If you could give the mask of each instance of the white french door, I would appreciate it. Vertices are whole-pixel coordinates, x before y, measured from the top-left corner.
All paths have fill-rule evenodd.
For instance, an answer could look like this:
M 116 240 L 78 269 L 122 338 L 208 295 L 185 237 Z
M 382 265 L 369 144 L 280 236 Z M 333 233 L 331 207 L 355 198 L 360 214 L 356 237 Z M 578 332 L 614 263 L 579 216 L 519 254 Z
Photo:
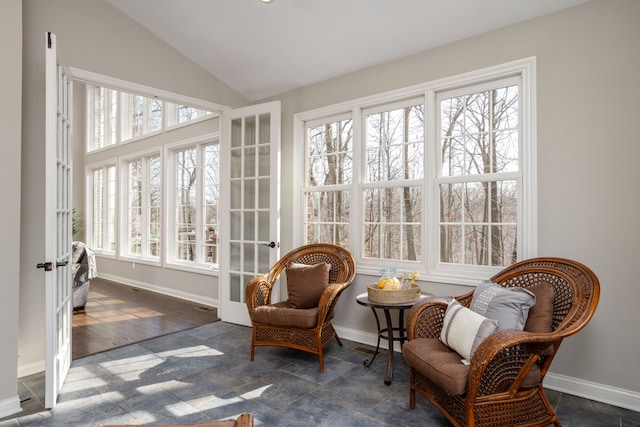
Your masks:
M 222 321 L 249 326 L 250 322 L 245 301 L 245 290 L 247 282 L 253 277 L 267 271 L 279 258 L 280 164 L 280 102 L 272 102 L 223 112 L 222 120 L 222 137 L 220 174 L 221 190 L 220 236 L 222 245 L 219 251 L 219 304 L 218 314 Z
M 55 34 L 46 33 L 45 86 L 45 233 L 45 262 L 37 266 L 45 269 L 46 303 L 45 406 L 52 409 L 56 404 L 57 398 L 71 364 L 71 342 L 72 320 L 71 231 L 72 201 L 71 196 L 72 180 L 71 169 L 72 151 L 71 147 L 72 87 L 70 76 L 57 57 Z

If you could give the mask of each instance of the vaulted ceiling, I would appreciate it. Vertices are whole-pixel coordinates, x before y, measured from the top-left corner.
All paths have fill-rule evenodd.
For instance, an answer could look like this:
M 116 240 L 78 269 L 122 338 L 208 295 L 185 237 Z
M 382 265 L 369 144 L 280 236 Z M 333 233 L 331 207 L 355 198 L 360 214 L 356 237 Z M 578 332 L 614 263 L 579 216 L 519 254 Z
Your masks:
M 576 5 L 588 0 L 274 0 L 268 4 L 257 0 L 105 0 L 142 25 L 248 99 L 253 101 L 409 55 Z

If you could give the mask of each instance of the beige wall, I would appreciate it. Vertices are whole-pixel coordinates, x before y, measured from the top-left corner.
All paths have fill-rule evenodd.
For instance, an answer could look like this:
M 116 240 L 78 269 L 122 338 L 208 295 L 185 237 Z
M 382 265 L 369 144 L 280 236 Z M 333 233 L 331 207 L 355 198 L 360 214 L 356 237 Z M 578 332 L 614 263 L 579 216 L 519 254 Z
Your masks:
M 0 258 L 2 262 L 0 269 L 2 296 L 0 304 L 0 339 L 2 351 L 0 351 L 0 417 L 18 411 L 20 407 L 16 380 L 17 364 L 18 310 L 20 275 L 19 265 L 20 228 L 21 118 L 22 94 L 21 88 L 22 76 L 22 15 L 21 0 L 4 0 L 0 17 L 0 56 L 2 63 L 0 70 L 0 85 L 3 101 L 0 105 L 0 142 L 5 160 L 0 170 L 0 180 L 3 184 L 2 197 L 4 209 L 0 210 L 0 232 L 3 242 L 0 248 Z
M 538 189 L 538 255 L 543 256 L 561 256 L 581 261 L 593 269 L 602 282 L 602 295 L 599 307 L 591 323 L 579 334 L 566 340 L 552 367 L 552 373 L 640 393 L 637 342 L 640 313 L 636 305 L 640 298 L 640 279 L 636 268 L 640 255 L 640 188 L 640 169 L 636 166 L 640 155 L 640 140 L 637 132 L 640 92 L 640 2 L 633 0 L 595 0 L 567 10 L 314 85 L 274 97 L 283 101 L 282 162 L 285 166 L 302 159 L 292 159 L 292 114 L 332 104 L 532 56 L 537 57 Z M 360 276 L 340 301 L 335 323 L 340 329 L 373 332 L 371 310 L 354 305 L 355 295 L 366 290 L 367 278 Z M 293 224 L 291 198 L 282 196 L 282 225 Z M 292 194 L 292 168 L 282 169 L 283 195 Z M 425 289 L 438 294 L 467 289 L 459 287 L 428 285 Z M 291 229 L 282 226 L 283 252 L 293 245 Z
M 35 269 L 36 262 L 42 262 L 43 252 L 41 245 L 44 230 L 42 194 L 44 161 L 43 155 L 44 125 L 44 35 L 47 30 L 56 34 L 58 50 L 66 65 L 75 68 L 228 106 L 247 105 L 247 100 L 129 18 L 101 0 L 23 0 L 22 5 L 24 37 L 23 43 L 24 61 L 23 78 L 24 88 L 22 101 L 24 105 L 22 139 L 22 174 L 23 178 L 22 197 L 21 271 L 19 333 L 19 369 L 22 374 L 41 371 L 44 366 L 44 297 L 43 272 Z M 82 122 L 78 122 L 74 127 L 74 153 L 80 153 L 84 135 Z M 217 291 L 209 276 L 198 276 L 201 290 L 207 287 L 210 295 Z M 74 159 L 74 174 L 77 179 L 85 173 L 81 156 Z M 74 188 L 75 195 L 83 194 L 84 183 L 75 181 Z M 146 279 L 151 284 L 159 274 L 152 271 Z M 84 198 L 79 195 L 73 206 L 81 206 Z

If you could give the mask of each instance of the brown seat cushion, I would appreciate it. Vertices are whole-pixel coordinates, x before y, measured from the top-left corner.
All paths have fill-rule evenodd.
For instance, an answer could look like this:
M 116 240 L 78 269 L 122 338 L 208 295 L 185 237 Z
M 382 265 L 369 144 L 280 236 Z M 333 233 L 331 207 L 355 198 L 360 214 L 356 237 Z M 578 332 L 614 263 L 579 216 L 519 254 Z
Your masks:
M 250 314 L 253 321 L 260 323 L 282 326 L 290 326 L 302 328 L 312 328 L 316 326 L 318 314 L 318 308 L 302 309 L 296 308 L 288 301 L 285 301 L 277 303 L 258 307 Z
M 320 298 L 324 290 L 329 285 L 329 275 L 330 265 L 326 263 L 320 263 L 315 265 L 293 268 L 290 266 L 286 268 L 286 273 L 288 294 L 290 303 L 296 308 L 305 309 L 313 308 L 318 306 Z
M 404 344 L 402 348 L 403 357 L 408 364 L 433 382 L 441 387 L 449 393 L 453 395 L 459 395 L 465 393 L 469 366 L 462 363 L 460 355 L 456 352 L 448 347 L 436 338 L 418 338 Z
M 460 355 L 446 346 L 438 338 L 418 338 L 404 344 L 402 349 L 403 357 L 409 365 L 450 394 L 455 395 L 465 394 L 466 389 L 469 366 L 462 363 Z M 538 366 L 534 365 L 523 382 L 522 388 L 528 388 L 535 387 L 541 380 L 541 373 Z

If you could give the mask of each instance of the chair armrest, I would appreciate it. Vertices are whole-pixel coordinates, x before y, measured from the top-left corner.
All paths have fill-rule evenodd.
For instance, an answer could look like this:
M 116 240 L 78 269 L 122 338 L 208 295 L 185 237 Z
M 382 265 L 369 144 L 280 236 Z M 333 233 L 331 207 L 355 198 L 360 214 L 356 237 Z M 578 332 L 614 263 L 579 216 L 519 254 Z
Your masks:
M 409 341 L 416 338 L 439 338 L 442 327 L 445 312 L 451 297 L 428 297 L 417 302 L 410 310 L 407 317 L 407 337 Z
M 534 333 L 516 330 L 503 330 L 495 333 L 486 338 L 478 347 L 471 360 L 469 371 L 467 388 L 468 396 L 474 400 L 478 397 L 504 392 L 515 394 L 531 369 L 543 356 L 549 359 L 541 368 L 542 379 L 553 356 L 544 354 L 550 346 L 558 345 L 562 338 L 562 334 L 553 333 Z
M 328 285 L 324 290 L 321 296 L 318 306 L 318 313 L 319 325 L 327 321 L 332 313 L 340 295 L 343 291 L 351 285 L 351 281 L 346 283 L 333 283 Z
M 73 290 L 79 288 L 86 283 L 89 282 L 88 275 L 88 267 L 86 263 L 76 263 L 78 264 L 73 264 L 72 268 L 73 274 Z
M 267 280 L 267 275 L 260 275 L 249 280 L 246 289 L 246 303 L 250 314 L 256 307 L 271 304 L 271 293 L 274 284 Z

